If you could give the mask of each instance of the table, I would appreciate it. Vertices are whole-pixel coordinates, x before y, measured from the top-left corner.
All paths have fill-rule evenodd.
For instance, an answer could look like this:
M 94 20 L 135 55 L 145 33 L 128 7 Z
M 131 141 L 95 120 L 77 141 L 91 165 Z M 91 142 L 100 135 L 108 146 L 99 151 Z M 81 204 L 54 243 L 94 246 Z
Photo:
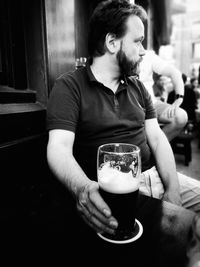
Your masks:
M 6 259 L 14 259 L 15 263 L 18 261 L 22 266 L 22 261 L 27 265 L 35 263 L 35 266 L 54 264 L 54 266 L 101 266 L 133 266 L 142 267 L 146 266 L 161 267 L 180 267 L 184 267 L 187 261 L 186 254 L 186 248 L 188 240 L 188 236 L 193 218 L 195 213 L 167 202 L 141 195 L 140 195 L 138 204 L 137 219 L 142 223 L 144 230 L 142 236 L 136 241 L 132 243 L 123 245 L 113 244 L 107 242 L 101 239 L 83 223 L 79 219 L 74 210 L 73 201 L 68 198 L 63 198 L 61 202 L 56 204 L 48 209 L 38 211 L 38 214 L 29 214 L 29 216 L 21 216 L 16 221 L 6 225 L 2 232 L 4 232 L 4 239 L 3 256 L 7 253 L 13 256 Z

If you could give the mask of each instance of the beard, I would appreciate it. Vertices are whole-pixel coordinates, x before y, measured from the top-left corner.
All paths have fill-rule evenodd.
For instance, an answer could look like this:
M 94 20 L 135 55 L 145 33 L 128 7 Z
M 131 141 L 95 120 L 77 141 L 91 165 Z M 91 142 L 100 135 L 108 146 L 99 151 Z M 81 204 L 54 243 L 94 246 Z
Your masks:
M 135 61 L 129 60 L 129 59 L 126 55 L 122 49 L 122 43 L 119 52 L 118 50 L 117 56 L 118 66 L 119 64 L 121 75 L 124 76 L 122 75 L 129 76 L 134 76 L 139 74 L 139 64 L 141 60 Z

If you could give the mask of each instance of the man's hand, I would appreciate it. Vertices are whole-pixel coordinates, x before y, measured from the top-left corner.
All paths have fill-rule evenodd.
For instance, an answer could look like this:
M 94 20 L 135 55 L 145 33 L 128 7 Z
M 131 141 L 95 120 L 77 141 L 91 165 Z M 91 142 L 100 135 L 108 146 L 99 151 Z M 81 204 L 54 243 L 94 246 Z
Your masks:
M 110 234 L 114 234 L 115 230 L 116 229 L 118 225 L 116 219 L 111 215 L 111 211 L 107 204 L 106 204 L 102 198 L 99 193 L 99 187 L 97 182 L 92 181 L 92 182 L 88 184 L 80 191 L 78 196 L 77 197 L 77 209 L 84 221 L 93 229 L 97 232 L 106 232 Z
M 180 107 L 181 103 L 182 105 L 183 99 L 184 98 L 179 98 L 175 100 L 172 104 L 172 106 L 179 107 Z
M 159 121 L 163 122 L 164 123 L 169 123 L 174 116 L 175 118 L 176 111 L 178 107 L 174 105 L 171 105 L 167 107 L 162 113 L 159 117 Z
M 162 113 L 159 117 L 159 121 L 163 122 L 164 123 L 169 123 L 173 117 L 175 117 L 177 109 L 179 108 L 183 100 L 184 99 L 180 98 L 176 100 L 175 100 L 173 104 L 169 105 Z

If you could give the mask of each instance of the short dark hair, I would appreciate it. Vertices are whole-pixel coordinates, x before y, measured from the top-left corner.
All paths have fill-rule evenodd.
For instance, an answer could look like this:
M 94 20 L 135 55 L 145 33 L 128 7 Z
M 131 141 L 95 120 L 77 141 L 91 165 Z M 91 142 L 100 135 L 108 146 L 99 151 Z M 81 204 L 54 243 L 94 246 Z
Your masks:
M 145 21 L 147 17 L 147 13 L 140 5 L 132 4 L 127 0 L 109 0 L 99 3 L 95 9 L 91 17 L 89 26 L 88 47 L 88 52 L 90 57 L 99 56 L 103 55 L 105 52 L 104 44 L 107 33 L 115 34 L 117 38 L 121 38 L 126 32 L 126 22 L 128 18 L 132 15 L 136 15 L 143 21 Z

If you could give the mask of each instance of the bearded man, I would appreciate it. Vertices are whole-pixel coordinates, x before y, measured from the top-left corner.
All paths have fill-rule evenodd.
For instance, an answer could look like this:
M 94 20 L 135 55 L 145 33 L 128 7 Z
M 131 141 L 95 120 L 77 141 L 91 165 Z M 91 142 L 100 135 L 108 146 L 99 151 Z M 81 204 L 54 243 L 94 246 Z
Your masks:
M 97 150 L 100 145 L 107 143 L 129 143 L 139 146 L 141 151 L 142 169 L 140 190 L 142 194 L 150 195 L 200 212 L 200 182 L 196 180 L 177 174 L 175 162 L 171 147 L 165 135 L 158 124 L 154 107 L 150 95 L 141 82 L 133 76 L 145 53 L 142 43 L 144 36 L 144 22 L 146 15 L 144 9 L 125 0 L 111 0 L 99 3 L 90 20 L 89 41 L 88 51 L 89 55 L 86 66 L 60 76 L 56 81 L 49 100 L 47 110 L 47 125 L 49 132 L 49 139 L 47 149 L 47 155 L 49 166 L 55 175 L 66 187 L 67 191 L 71 192 L 76 202 L 77 209 L 86 224 L 97 232 L 105 232 L 112 235 L 118 226 L 118 222 L 114 217 L 110 208 L 100 196 L 96 170 Z M 147 188 L 151 184 L 155 187 Z

